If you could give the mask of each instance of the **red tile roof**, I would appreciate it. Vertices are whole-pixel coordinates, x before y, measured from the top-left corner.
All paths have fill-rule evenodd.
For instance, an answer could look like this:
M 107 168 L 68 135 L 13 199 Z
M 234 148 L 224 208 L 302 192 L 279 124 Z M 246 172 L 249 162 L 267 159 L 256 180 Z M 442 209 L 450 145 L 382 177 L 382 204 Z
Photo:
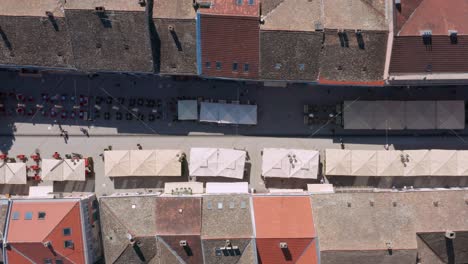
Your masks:
M 50 201 L 46 202 L 26 201 L 14 201 L 12 205 L 9 223 L 7 240 L 10 246 L 7 255 L 11 263 L 22 263 L 27 259 L 31 259 L 38 263 L 43 263 L 45 258 L 64 260 L 64 263 L 84 263 L 85 259 L 80 212 L 80 204 L 76 201 Z M 65 248 L 63 243 L 67 240 L 72 240 L 75 248 Z M 63 236 L 63 228 L 70 228 L 72 233 L 68 236 Z M 25 220 L 25 212 L 32 212 L 32 220 Z M 46 212 L 45 219 L 41 220 L 38 219 L 38 212 Z M 19 212 L 19 220 L 12 219 L 15 212 Z M 52 247 L 46 247 L 42 244 L 46 242 L 50 242 Z
M 305 238 L 283 239 L 276 238 L 272 239 L 257 239 L 256 241 L 258 257 L 260 264 L 282 264 L 293 263 L 314 264 L 318 263 L 317 260 L 317 256 L 316 243 L 314 239 L 309 238 Z M 287 243 L 287 249 L 281 249 L 279 245 L 282 241 Z
M 449 36 L 432 36 L 432 46 L 425 46 L 421 37 L 408 37 L 410 36 L 400 37 L 396 36 L 394 40 L 391 61 L 389 70 L 390 74 L 407 73 L 405 74 L 418 73 L 459 73 L 468 72 L 468 40 L 468 36 L 458 36 L 457 44 L 451 44 Z
M 201 15 L 200 24 L 201 22 L 201 32 L 200 36 L 201 40 L 201 71 L 203 76 L 248 79 L 253 79 L 258 78 L 259 64 L 259 24 L 258 19 L 246 17 L 218 16 L 207 15 Z M 233 63 L 237 63 L 237 71 L 233 71 Z M 217 70 L 217 61 L 221 64 L 221 68 Z M 243 70 L 246 64 L 248 65 L 248 71 Z M 210 62 L 209 68 L 205 63 Z
M 315 230 L 313 221 L 310 197 L 306 196 L 279 197 L 262 197 L 258 196 L 253 198 L 255 220 L 256 234 L 257 239 L 264 238 L 311 238 L 315 237 Z
M 259 6 L 261 0 L 211 0 L 211 8 L 200 8 L 199 11 L 202 14 L 229 15 L 232 16 L 244 16 L 259 17 L 260 10 Z M 240 4 L 236 4 L 239 2 Z
M 468 34 L 468 1 L 464 0 L 401 0 L 401 8 L 396 8 L 395 11 L 397 15 L 397 31 L 399 36 L 417 36 L 421 35 L 420 31 L 425 30 L 432 30 L 432 35 L 448 35 L 448 30 L 457 30 L 459 34 Z

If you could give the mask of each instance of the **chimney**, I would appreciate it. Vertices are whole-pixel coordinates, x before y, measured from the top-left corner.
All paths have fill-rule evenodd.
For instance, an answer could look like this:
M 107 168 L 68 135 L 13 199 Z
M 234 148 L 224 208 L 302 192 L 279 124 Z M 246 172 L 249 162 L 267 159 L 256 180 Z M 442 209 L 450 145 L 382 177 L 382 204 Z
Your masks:
M 450 231 L 448 229 L 445 233 L 445 237 L 448 239 L 452 240 L 456 238 L 456 233 L 454 231 Z
M 285 242 L 280 242 L 279 245 L 281 249 L 287 249 L 288 247 L 287 243 Z

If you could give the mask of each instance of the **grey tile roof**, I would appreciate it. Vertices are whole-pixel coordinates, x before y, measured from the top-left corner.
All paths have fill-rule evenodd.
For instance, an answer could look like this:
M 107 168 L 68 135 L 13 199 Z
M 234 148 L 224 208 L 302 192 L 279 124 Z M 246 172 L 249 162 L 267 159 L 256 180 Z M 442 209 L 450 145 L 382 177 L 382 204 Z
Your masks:
M 386 0 L 327 0 L 323 2 L 323 7 L 324 27 L 328 29 L 350 29 L 373 30 L 388 30 L 389 28 L 387 17 L 387 7 Z
M 279 30 L 302 31 L 315 31 L 317 26 L 320 28 L 322 24 L 321 0 L 285 0 L 281 1 L 275 0 L 267 0 L 262 2 L 262 15 L 264 22 L 261 26 L 261 30 Z
M 351 264 L 373 264 L 377 263 L 381 264 L 412 263 L 416 263 L 417 254 L 417 250 L 415 249 L 413 250 L 393 250 L 391 254 L 386 250 L 369 250 L 351 251 L 353 250 L 345 251 L 321 251 L 320 256 L 321 264 L 340 264 L 344 263 Z
M 66 9 L 94 10 L 96 6 L 97 7 L 103 7 L 107 10 L 120 11 L 145 11 L 145 6 L 140 5 L 138 1 L 118 0 L 66 0 Z
M 156 200 L 154 196 L 137 196 L 135 197 L 104 197 L 100 199 L 100 203 L 102 238 L 105 254 L 106 261 L 109 263 L 125 263 L 132 259 L 138 262 L 140 258 L 138 252 L 130 243 L 128 236 L 132 235 L 136 242 L 137 249 L 140 248 L 146 260 L 153 258 L 155 253 L 156 241 L 155 237 L 156 233 L 155 215 L 156 213 Z M 137 241 L 142 241 L 140 246 Z M 122 258 L 125 262 L 119 262 Z
M 214 196 L 203 196 L 202 215 L 202 239 L 209 238 L 213 239 L 220 238 L 230 239 L 231 238 L 249 238 L 253 236 L 252 219 L 251 213 L 250 198 L 248 195 L 218 195 Z
M 154 19 L 156 31 L 160 44 L 159 56 L 160 66 L 160 72 L 163 74 L 174 74 L 197 75 L 196 44 L 196 23 L 195 19 L 165 19 Z
M 468 191 L 459 191 L 430 191 L 408 192 L 362 193 L 341 193 L 311 196 L 315 226 L 319 239 L 320 251 L 364 250 L 387 250 L 387 243 L 391 243 L 391 247 L 396 250 L 409 249 L 417 249 L 416 237 L 418 232 L 454 230 L 468 230 L 468 202 Z
M 154 0 L 153 9 L 153 18 L 161 18 L 184 19 L 195 19 L 196 15 L 195 10 L 193 6 L 193 0 L 173 0 L 169 1 L 167 0 Z
M 362 81 L 362 82 L 383 80 L 388 34 L 388 32 L 368 31 L 361 32 L 362 40 L 362 46 L 359 45 L 359 38 L 354 31 L 345 31 L 342 36 L 335 30 L 325 30 L 324 45 L 320 61 L 320 79 L 339 81 Z
M 60 12 L 55 12 L 52 19 L 47 18 L 44 12 L 40 17 L 28 16 L 0 16 L 0 64 L 9 65 L 20 65 L 50 67 L 70 68 L 73 67 L 72 51 L 68 28 L 63 17 L 57 16 Z
M 220 263 L 227 264 L 250 264 L 255 263 L 256 258 L 255 249 L 253 245 L 253 239 L 230 239 L 231 246 L 237 246 L 239 250 L 229 250 L 221 251 L 219 255 L 216 254 L 216 249 L 221 247 L 225 247 L 226 240 L 220 239 L 208 239 L 202 240 L 204 255 L 204 264 L 216 264 Z
M 431 263 L 439 261 L 442 263 L 468 263 L 468 252 L 467 248 L 468 242 L 468 231 L 463 231 L 449 230 L 451 231 L 455 231 L 455 239 L 447 239 L 445 236 L 445 232 L 436 232 L 418 233 L 418 252 L 422 259 L 423 263 Z
M 48 11 L 53 13 L 55 17 L 64 17 L 63 8 L 65 0 L 43 0 L 39 1 L 21 0 L 2 0 L 0 7 L 0 16 L 12 16 L 35 17 L 44 17 L 46 16 L 45 12 Z
M 107 11 L 101 14 L 96 13 L 93 9 L 84 10 L 66 9 L 66 19 L 70 34 L 73 48 L 74 61 L 77 68 L 84 71 L 105 71 L 128 72 L 153 72 L 153 64 L 149 33 L 145 12 Z
M 317 81 L 319 70 L 319 56 L 321 51 L 323 34 L 320 32 L 305 32 L 262 30 L 260 33 L 260 64 L 261 68 L 260 75 L 261 79 L 270 80 L 300 80 Z
M 158 236 L 158 247 L 161 253 L 159 257 L 161 263 L 175 263 L 192 264 L 196 264 L 203 263 L 203 254 L 201 244 L 201 240 L 200 236 L 189 236 L 182 235 L 178 236 Z M 180 246 L 180 241 L 184 240 L 187 244 L 187 246 Z

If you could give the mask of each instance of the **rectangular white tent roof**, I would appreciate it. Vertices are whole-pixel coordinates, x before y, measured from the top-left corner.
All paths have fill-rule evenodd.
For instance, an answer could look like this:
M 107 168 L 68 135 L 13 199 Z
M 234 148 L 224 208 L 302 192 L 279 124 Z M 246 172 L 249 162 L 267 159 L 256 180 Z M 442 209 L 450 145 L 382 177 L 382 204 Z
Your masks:
M 104 151 L 104 161 L 105 173 L 104 173 L 106 177 L 127 176 L 131 176 L 130 161 L 130 151 L 126 150 L 115 150 L 111 151 Z
M 319 152 L 314 150 L 294 149 L 270 148 L 263 149 L 262 164 L 262 176 L 267 177 L 292 178 L 302 178 L 317 179 L 319 160 Z
M 3 170 L 0 174 L 4 178 L 0 179 L 0 183 L 7 184 L 26 184 L 27 182 L 26 168 L 26 164 L 22 162 L 17 162 L 19 163 L 7 163 L 3 166 L 0 169 L 1 170 Z
M 42 179 L 46 181 L 85 181 L 86 176 L 85 159 L 63 159 L 65 160 L 57 159 L 42 159 Z
M 209 122 L 225 124 L 236 124 L 253 125 L 257 124 L 257 106 L 255 105 L 228 104 L 222 103 L 216 103 L 202 102 L 200 105 L 200 116 L 199 120 L 202 122 Z
M 217 148 L 191 148 L 190 155 L 189 170 L 190 176 L 199 176 L 224 177 L 242 179 L 244 175 L 244 171 L 246 152 L 241 150 Z
M 150 150 L 110 151 L 105 151 L 105 172 L 106 176 L 111 177 L 142 176 L 181 176 L 181 158 L 183 154 L 182 150 L 164 149 L 160 149 L 158 150 Z
M 465 105 L 464 101 L 436 101 L 436 117 L 437 115 L 436 125 L 438 129 L 465 129 Z
M 387 129 L 391 130 L 412 129 L 464 129 L 465 125 L 465 120 L 464 101 L 457 101 L 344 101 L 343 106 L 343 119 L 345 129 L 378 129 L 382 130 Z
M 248 182 L 223 183 L 215 182 L 207 182 L 206 185 L 206 193 L 209 194 L 218 194 L 237 193 L 249 193 L 248 188 Z
M 326 149 L 325 174 L 331 176 L 335 175 L 344 176 L 446 176 L 468 176 L 468 151 L 464 150 L 407 150 L 403 151 L 395 150 L 381 150 L 377 151 L 363 150 L 354 150 Z
M 407 101 L 405 110 L 406 122 L 406 129 L 436 129 L 435 101 Z
M 181 120 L 197 120 L 198 118 L 198 102 L 195 100 L 179 100 L 178 103 L 178 119 Z

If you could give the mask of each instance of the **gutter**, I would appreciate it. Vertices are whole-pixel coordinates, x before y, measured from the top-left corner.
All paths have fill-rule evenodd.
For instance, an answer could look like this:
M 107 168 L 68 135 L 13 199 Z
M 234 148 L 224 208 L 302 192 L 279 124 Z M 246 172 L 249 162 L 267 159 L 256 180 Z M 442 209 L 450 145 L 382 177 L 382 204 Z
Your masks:
M 12 202 L 11 200 L 8 200 L 8 208 L 6 221 L 3 232 L 3 241 L 2 252 L 5 263 L 6 264 L 8 263 L 8 261 L 6 253 L 7 238 L 8 234 L 8 230 L 10 219 L 11 214 Z

